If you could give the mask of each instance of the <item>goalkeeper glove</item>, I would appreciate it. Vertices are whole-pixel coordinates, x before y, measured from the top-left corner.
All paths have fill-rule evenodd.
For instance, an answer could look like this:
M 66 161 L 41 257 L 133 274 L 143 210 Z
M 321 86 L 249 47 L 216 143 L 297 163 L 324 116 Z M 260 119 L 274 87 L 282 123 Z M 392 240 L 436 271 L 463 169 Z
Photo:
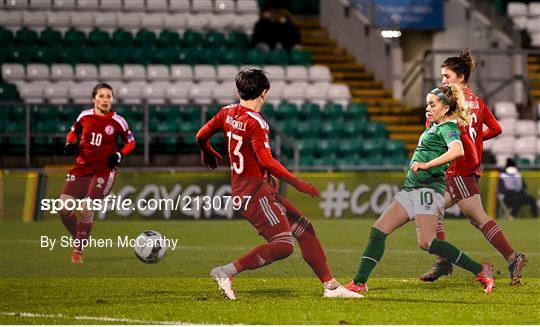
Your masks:
M 121 162 L 122 156 L 120 152 L 116 152 L 108 156 L 108 167 L 111 169 L 115 168 Z

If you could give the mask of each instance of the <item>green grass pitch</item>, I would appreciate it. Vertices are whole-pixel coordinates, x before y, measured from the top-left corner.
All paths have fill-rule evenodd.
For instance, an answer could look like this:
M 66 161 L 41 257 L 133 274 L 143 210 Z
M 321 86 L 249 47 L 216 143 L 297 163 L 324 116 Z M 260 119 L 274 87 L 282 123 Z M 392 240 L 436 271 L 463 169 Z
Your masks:
M 496 287 L 493 293 L 486 295 L 470 273 L 457 268 L 451 277 L 446 277 L 434 283 L 423 283 L 416 278 L 432 264 L 433 257 L 417 248 L 414 224 L 408 224 L 389 237 L 384 258 L 369 280 L 370 289 L 364 299 L 323 299 L 321 285 L 301 258 L 298 247 L 292 257 L 256 271 L 244 272 L 235 279 L 234 286 L 238 300 L 233 302 L 224 299 L 208 275 L 211 268 L 228 262 L 262 241 L 246 221 L 96 221 L 92 236 L 99 238 L 115 238 L 119 235 L 134 237 L 146 229 L 155 229 L 170 238 L 179 238 L 179 248 L 169 252 L 162 262 L 152 265 L 140 263 L 129 248 L 91 248 L 86 251 L 84 265 L 73 265 L 70 261 L 70 249 L 57 247 L 51 251 L 40 247 L 40 235 L 58 238 L 65 233 L 61 223 L 52 221 L 25 224 L 17 222 L 0 222 L 0 324 L 136 324 L 181 323 L 241 324 L 540 324 L 540 232 L 540 220 L 518 220 L 499 222 L 515 248 L 527 254 L 529 261 L 524 270 L 523 286 L 510 287 L 505 261 L 468 222 L 453 220 L 446 221 L 448 239 L 480 261 L 489 260 L 495 265 Z M 371 220 L 344 220 L 313 220 L 327 254 L 332 270 L 340 282 L 345 283 L 353 276 L 368 236 Z

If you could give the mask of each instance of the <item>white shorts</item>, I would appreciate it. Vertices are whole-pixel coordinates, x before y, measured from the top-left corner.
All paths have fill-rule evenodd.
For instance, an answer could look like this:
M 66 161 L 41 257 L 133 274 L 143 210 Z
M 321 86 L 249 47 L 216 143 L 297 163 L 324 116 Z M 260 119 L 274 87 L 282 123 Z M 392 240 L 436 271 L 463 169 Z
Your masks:
M 394 198 L 407 212 L 409 219 L 413 220 L 416 215 L 430 215 L 438 217 L 439 220 L 442 220 L 444 213 L 444 196 L 429 188 L 422 188 L 418 189 L 404 189 L 398 192 L 394 197 Z

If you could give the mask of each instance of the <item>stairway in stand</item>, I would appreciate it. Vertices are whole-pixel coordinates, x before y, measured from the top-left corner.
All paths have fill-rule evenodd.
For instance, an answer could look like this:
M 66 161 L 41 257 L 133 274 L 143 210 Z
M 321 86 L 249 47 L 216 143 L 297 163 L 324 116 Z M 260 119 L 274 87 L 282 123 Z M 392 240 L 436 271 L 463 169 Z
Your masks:
M 536 106 L 540 105 L 540 55 L 536 54 L 529 54 L 527 68 L 528 66 L 528 75 L 530 91 L 533 99 L 533 101 Z M 534 110 L 538 110 L 535 106 Z
M 295 17 L 294 22 L 299 29 L 301 34 L 303 48 L 312 53 L 313 63 L 328 66 L 331 71 L 334 83 L 342 83 L 347 85 L 351 92 L 353 102 L 366 103 L 371 120 L 385 123 L 392 139 L 404 140 L 410 153 L 416 148 L 418 139 L 424 128 L 422 116 L 418 112 L 406 107 L 398 100 L 393 98 L 391 92 L 384 89 L 382 82 L 375 80 L 373 73 L 366 70 L 363 64 L 357 62 L 353 56 L 348 53 L 346 49 L 338 45 L 336 41 L 330 37 L 325 29 L 321 27 L 317 18 L 301 18 Z

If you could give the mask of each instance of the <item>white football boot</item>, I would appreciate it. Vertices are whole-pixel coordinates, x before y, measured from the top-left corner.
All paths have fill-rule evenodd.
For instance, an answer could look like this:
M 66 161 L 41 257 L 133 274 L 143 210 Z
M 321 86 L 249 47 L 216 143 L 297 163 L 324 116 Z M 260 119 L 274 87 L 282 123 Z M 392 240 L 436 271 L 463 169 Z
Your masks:
M 236 300 L 236 298 L 234 292 L 232 288 L 232 278 L 228 276 L 225 272 L 222 271 L 221 267 L 217 267 L 213 269 L 212 270 L 210 274 L 210 275 L 215 282 L 217 283 L 220 290 L 225 296 L 227 299 L 232 300 Z
M 326 288 L 324 290 L 324 297 L 327 298 L 363 298 L 364 296 L 355 292 L 351 291 L 347 289 L 341 285 L 338 286 L 338 287 L 334 289 L 330 289 Z

